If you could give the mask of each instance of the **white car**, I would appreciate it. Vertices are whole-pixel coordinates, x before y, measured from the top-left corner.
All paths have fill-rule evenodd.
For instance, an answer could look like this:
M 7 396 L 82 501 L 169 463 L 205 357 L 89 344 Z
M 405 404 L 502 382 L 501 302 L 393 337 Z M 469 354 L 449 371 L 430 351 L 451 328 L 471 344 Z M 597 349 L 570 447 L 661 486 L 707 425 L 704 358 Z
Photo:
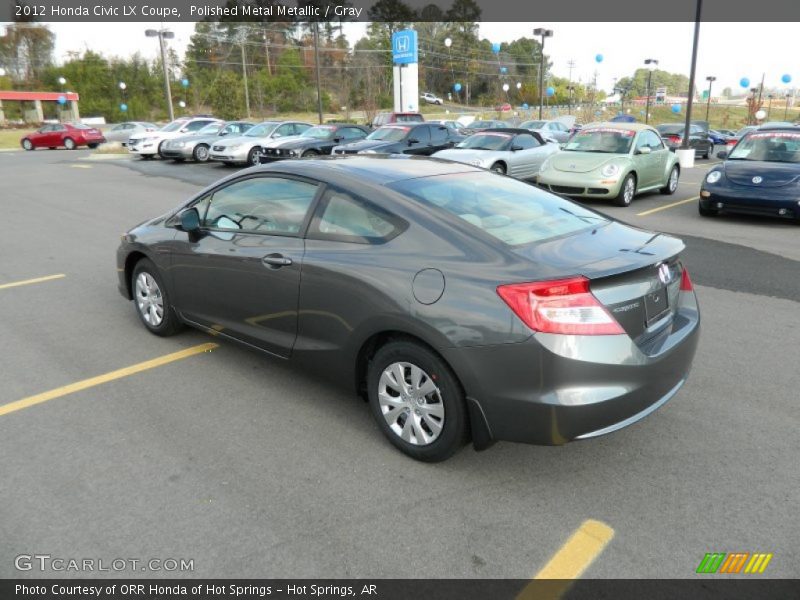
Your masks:
M 443 100 L 434 94 L 430 93 L 424 93 L 420 96 L 422 100 L 429 104 L 441 105 L 443 104 Z
M 144 159 L 150 159 L 160 152 L 162 142 L 180 136 L 196 134 L 207 125 L 222 121 L 212 117 L 188 117 L 175 120 L 156 131 L 134 134 L 128 139 L 127 146 L 130 153 L 139 155 Z
M 243 135 L 222 140 L 212 145 L 209 158 L 213 161 L 219 161 L 227 165 L 238 164 L 245 164 L 256 165 L 260 164 L 261 148 L 279 139 L 283 141 L 287 137 L 299 135 L 312 126 L 308 123 L 290 121 L 286 122 L 272 121 L 265 121 L 251 128 Z

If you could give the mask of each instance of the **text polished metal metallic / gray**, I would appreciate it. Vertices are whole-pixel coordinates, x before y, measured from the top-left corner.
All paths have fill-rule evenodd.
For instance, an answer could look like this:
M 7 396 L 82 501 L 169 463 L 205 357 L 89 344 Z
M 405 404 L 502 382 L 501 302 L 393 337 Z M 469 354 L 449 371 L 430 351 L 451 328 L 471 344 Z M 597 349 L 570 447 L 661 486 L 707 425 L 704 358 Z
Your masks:
M 184 323 L 293 362 L 353 389 L 367 400 L 378 426 L 392 444 L 414 458 L 431 461 L 447 458 L 468 440 L 480 450 L 499 440 L 555 445 L 608 433 L 643 418 L 674 397 L 687 378 L 698 342 L 700 315 L 691 279 L 680 257 L 685 245 L 674 237 L 634 228 L 523 182 L 467 165 L 427 158 L 386 155 L 280 161 L 236 173 L 210 186 L 173 211 L 135 227 L 125 235 L 117 253 L 120 292 L 135 302 L 142 325 L 157 335 L 175 334 Z

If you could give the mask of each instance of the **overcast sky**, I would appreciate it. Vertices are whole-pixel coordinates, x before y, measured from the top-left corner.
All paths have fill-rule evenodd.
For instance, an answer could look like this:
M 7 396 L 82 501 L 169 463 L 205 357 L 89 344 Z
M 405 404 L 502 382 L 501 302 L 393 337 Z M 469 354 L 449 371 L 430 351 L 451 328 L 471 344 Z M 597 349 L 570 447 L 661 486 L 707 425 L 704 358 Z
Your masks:
M 688 75 L 694 23 L 481 23 L 480 36 L 495 42 L 504 42 L 531 35 L 533 27 L 544 27 L 554 30 L 554 36 L 546 41 L 546 52 L 554 63 L 554 74 L 567 77 L 569 60 L 575 60 L 574 78 L 585 82 L 591 80 L 596 68 L 598 75 L 598 86 L 609 91 L 613 85 L 613 78 L 630 75 L 647 58 L 659 59 L 659 68 Z M 727 86 L 739 91 L 739 79 L 748 77 L 753 87 L 765 72 L 765 87 L 786 87 L 780 81 L 784 72 L 792 76 L 792 85 L 800 83 L 800 62 L 797 58 L 798 23 L 702 23 L 697 69 L 698 85 L 702 89 L 707 75 L 716 75 L 715 92 Z M 156 38 L 145 38 L 144 29 L 157 26 L 152 23 L 49 23 L 56 36 L 56 59 L 62 61 L 68 51 L 90 48 L 106 55 L 127 56 L 139 50 L 148 59 L 157 56 L 158 46 Z M 181 56 L 194 29 L 194 23 L 169 23 L 176 36 L 171 42 Z M 346 25 L 345 32 L 351 44 L 363 35 L 366 26 L 361 22 Z M 597 54 L 604 55 L 601 64 L 594 61 Z

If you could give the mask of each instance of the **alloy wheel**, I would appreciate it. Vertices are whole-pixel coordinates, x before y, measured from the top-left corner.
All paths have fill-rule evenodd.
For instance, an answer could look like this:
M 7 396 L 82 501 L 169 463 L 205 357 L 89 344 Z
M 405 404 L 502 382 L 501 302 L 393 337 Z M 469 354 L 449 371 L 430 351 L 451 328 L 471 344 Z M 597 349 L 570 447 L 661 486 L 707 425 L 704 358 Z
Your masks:
M 135 297 L 138 309 L 144 321 L 152 327 L 156 327 L 160 326 L 164 318 L 164 304 L 162 292 L 155 279 L 152 275 L 146 272 L 141 272 L 136 279 L 135 286 Z
M 670 192 L 674 192 L 677 189 L 678 185 L 679 176 L 677 168 L 673 168 L 670 174 L 669 183 L 669 188 Z
M 441 391 L 432 378 L 420 367 L 408 362 L 393 362 L 381 374 L 378 386 L 378 400 L 383 417 L 393 433 L 406 442 L 413 445 L 424 446 L 431 444 L 438 438 L 444 426 L 445 412 Z
M 624 192 L 623 196 L 626 204 L 630 204 L 633 200 L 635 189 L 635 183 L 633 178 L 629 177 L 625 182 Z

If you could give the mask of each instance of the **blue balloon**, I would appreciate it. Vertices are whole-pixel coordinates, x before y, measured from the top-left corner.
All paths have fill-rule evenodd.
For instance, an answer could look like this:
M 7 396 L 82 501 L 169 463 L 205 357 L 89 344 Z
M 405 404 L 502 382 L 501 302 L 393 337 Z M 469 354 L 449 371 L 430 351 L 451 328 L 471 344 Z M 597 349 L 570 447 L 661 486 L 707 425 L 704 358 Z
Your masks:
M 595 57 L 595 61 L 598 63 L 600 63 L 602 62 L 604 58 L 602 54 L 597 54 Z
M 461 91 L 462 87 L 463 86 L 459 83 L 455 83 L 454 85 L 454 89 L 457 93 Z
M 492 43 L 492 52 L 498 55 L 501 49 L 501 45 L 502 44 L 494 42 L 496 43 Z
M 181 82 L 181 85 L 185 88 L 189 86 L 189 81 L 187 78 L 183 78 Z
M 129 109 L 128 108 L 127 104 L 123 103 L 121 103 L 119 109 L 120 107 L 120 111 L 125 112 Z
M 791 75 L 787 74 L 784 74 L 781 79 L 782 82 L 786 84 L 790 83 L 792 79 Z
M 671 106 L 671 111 L 674 113 L 680 113 L 681 109 L 681 105 L 676 103 Z
M 550 97 L 554 96 L 555 94 L 555 89 L 552 87 L 547 87 L 545 91 L 547 96 Z
M 750 80 L 746 77 L 742 77 L 744 78 L 741 78 L 739 83 L 742 88 L 748 88 L 750 84 Z
M 507 67 L 501 67 L 500 71 L 502 74 L 506 74 L 507 72 Z
M 62 95 L 59 95 L 57 101 L 59 105 L 63 105 L 67 103 L 67 99 L 66 96 Z
M 525 110 L 529 109 L 529 105 L 527 103 L 523 103 L 522 108 Z

